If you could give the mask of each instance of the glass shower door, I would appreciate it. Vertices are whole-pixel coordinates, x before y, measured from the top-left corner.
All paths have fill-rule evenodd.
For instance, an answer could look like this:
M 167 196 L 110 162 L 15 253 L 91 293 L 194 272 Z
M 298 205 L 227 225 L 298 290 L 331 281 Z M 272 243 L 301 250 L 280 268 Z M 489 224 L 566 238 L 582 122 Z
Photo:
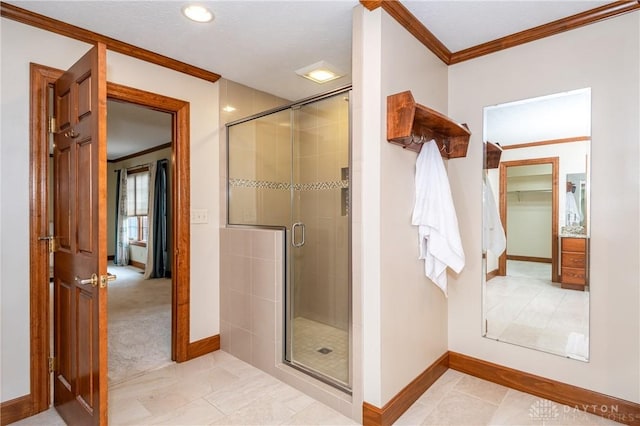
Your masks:
M 350 296 L 349 167 L 349 105 L 347 92 L 293 108 L 291 199 L 291 220 L 288 229 L 289 273 L 286 358 L 290 363 L 342 388 L 350 389 L 350 342 L 351 300 Z

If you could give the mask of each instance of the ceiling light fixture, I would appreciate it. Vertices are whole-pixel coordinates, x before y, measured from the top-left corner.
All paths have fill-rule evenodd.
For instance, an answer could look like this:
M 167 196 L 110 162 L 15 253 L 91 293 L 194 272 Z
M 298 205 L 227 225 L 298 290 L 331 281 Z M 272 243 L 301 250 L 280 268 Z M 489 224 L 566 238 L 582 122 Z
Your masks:
M 190 5 L 183 7 L 182 12 L 186 17 L 196 22 L 203 23 L 211 22 L 214 18 L 213 13 L 203 6 L 199 5 Z
M 223 111 L 228 112 L 232 112 L 236 110 L 236 108 L 230 105 L 225 105 L 227 106 L 223 107 Z
M 320 84 L 328 82 L 342 77 L 344 74 L 331 64 L 325 61 L 320 61 L 314 64 L 295 70 L 296 74 Z

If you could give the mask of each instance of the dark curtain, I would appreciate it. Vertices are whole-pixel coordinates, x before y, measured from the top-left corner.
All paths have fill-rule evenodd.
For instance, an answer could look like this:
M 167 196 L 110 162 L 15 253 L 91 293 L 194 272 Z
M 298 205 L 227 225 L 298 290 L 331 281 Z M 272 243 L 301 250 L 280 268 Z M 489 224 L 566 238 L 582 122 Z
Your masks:
M 118 221 L 119 211 L 120 189 L 120 180 L 122 171 L 117 169 L 116 174 L 116 188 L 115 207 L 114 205 L 115 212 L 114 217 L 115 225 L 114 230 L 115 234 L 114 237 L 114 241 L 117 248 L 119 226 Z M 114 257 L 113 261 L 116 266 L 118 263 L 118 251 L 116 248 L 114 251 Z
M 154 256 L 153 268 L 151 274 L 151 278 L 158 278 L 171 277 L 171 267 L 168 256 L 169 247 L 167 223 L 168 206 L 167 193 L 168 165 L 168 159 L 157 160 L 154 192 L 153 243 Z

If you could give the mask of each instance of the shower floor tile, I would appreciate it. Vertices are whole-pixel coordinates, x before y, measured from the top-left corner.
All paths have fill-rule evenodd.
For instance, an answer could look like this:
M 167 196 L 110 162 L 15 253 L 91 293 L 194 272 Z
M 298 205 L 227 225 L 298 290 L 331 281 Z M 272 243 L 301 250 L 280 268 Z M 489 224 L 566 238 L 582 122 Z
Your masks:
M 295 362 L 346 384 L 349 380 L 349 359 L 348 355 L 349 345 L 349 336 L 347 331 L 302 317 L 296 317 L 293 322 L 293 343 L 292 358 Z

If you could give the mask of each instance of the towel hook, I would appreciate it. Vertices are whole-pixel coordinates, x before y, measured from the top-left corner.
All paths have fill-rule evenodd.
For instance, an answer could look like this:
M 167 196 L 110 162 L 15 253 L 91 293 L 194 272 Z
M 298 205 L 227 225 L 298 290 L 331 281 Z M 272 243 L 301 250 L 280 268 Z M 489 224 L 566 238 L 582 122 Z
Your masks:
M 452 154 L 453 150 L 447 151 L 447 149 L 446 142 L 443 142 L 442 147 L 441 146 L 440 151 L 448 156 Z
M 412 133 L 411 135 L 410 142 L 412 144 L 423 144 L 426 140 L 426 138 L 424 134 L 418 136 Z

